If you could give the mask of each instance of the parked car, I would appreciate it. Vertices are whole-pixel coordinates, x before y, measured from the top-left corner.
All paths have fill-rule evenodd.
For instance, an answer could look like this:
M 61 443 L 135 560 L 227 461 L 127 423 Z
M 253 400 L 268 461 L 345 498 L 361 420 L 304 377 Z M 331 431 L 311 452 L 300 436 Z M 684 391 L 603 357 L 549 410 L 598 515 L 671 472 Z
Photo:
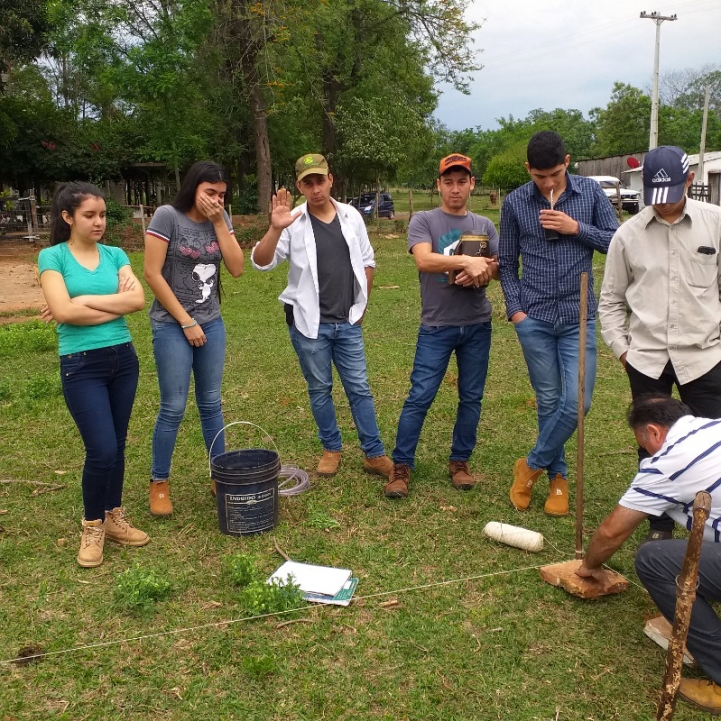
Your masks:
M 638 214 L 640 207 L 640 192 L 626 188 L 622 185 L 618 178 L 611 176 L 589 176 L 592 180 L 596 180 L 601 186 L 612 205 L 616 206 L 618 200 L 616 187 L 619 186 L 622 206 L 622 209 L 632 215 Z
M 375 216 L 376 193 L 364 193 L 359 196 L 350 200 L 350 204 L 357 208 L 365 218 L 370 218 Z M 387 218 L 394 219 L 394 203 L 391 195 L 386 192 L 382 192 L 378 194 L 379 199 L 378 216 Z

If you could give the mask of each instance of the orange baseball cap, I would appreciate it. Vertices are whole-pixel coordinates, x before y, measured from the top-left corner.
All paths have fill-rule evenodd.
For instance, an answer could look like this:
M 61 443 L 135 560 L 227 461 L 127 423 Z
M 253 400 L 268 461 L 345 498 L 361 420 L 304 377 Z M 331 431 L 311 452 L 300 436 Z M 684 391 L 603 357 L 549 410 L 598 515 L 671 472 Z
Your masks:
M 454 153 L 441 159 L 439 166 L 439 175 L 441 175 L 455 167 L 464 169 L 472 176 L 471 162 L 471 158 L 458 153 Z

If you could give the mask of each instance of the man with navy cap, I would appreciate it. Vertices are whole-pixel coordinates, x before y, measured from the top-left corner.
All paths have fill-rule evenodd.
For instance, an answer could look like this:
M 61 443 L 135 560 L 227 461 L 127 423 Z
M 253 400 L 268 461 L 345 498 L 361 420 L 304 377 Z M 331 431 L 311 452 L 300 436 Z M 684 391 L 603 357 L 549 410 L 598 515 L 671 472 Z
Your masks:
M 599 303 L 599 317 L 604 340 L 625 367 L 634 401 L 644 394 L 670 395 L 675 384 L 682 400 L 697 417 L 721 418 L 721 207 L 687 198 L 686 193 L 694 178 L 686 153 L 679 147 L 663 146 L 648 152 L 643 165 L 644 210 L 624 223 L 615 234 L 609 249 Z M 651 521 L 651 531 L 645 540 L 664 540 L 672 538 L 673 520 L 665 516 Z M 639 447 L 639 461 L 649 455 Z

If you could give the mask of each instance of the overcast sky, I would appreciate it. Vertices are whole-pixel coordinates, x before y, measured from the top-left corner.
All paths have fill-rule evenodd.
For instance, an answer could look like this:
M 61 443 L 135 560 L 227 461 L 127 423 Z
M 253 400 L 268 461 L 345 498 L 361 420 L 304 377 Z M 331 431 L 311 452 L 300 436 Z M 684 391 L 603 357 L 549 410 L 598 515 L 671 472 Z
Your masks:
M 590 108 L 607 105 L 615 80 L 643 88 L 651 88 L 656 25 L 652 20 L 638 18 L 641 11 L 679 16 L 675 22 L 663 22 L 661 29 L 660 73 L 711 64 L 721 66 L 721 0 L 681 0 L 655 5 L 639 0 L 475 0 L 468 10 L 468 18 L 484 25 L 475 35 L 475 49 L 484 68 L 475 74 L 468 97 L 444 85 L 435 116 L 452 130 L 481 126 L 485 129 L 497 128 L 496 118 L 512 116 L 523 119 L 532 109 L 576 108 L 587 115 Z

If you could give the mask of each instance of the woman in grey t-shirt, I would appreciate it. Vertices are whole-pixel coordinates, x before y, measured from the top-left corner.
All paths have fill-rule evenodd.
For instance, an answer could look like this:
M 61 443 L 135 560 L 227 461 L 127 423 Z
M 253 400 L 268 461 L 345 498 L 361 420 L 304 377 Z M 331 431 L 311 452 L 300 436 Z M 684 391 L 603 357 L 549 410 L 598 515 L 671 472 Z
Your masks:
M 172 456 L 179 426 L 186 408 L 191 370 L 194 376 L 196 401 L 207 451 L 224 426 L 220 397 L 225 351 L 225 330 L 219 307 L 218 284 L 221 260 L 233 277 L 241 276 L 244 266 L 243 253 L 235 239 L 231 222 L 222 207 L 228 184 L 223 167 L 208 161 L 201 161 L 192 166 L 185 177 L 173 204 L 159 207 L 151 220 L 145 239 L 144 276 L 155 296 L 150 312 L 153 335 L 153 345 L 160 391 L 160 408 L 153 433 L 150 496 L 150 510 L 153 515 L 167 516 L 172 513 L 168 484 Z M 222 433 L 214 445 L 214 454 L 224 452 L 224 438 Z

